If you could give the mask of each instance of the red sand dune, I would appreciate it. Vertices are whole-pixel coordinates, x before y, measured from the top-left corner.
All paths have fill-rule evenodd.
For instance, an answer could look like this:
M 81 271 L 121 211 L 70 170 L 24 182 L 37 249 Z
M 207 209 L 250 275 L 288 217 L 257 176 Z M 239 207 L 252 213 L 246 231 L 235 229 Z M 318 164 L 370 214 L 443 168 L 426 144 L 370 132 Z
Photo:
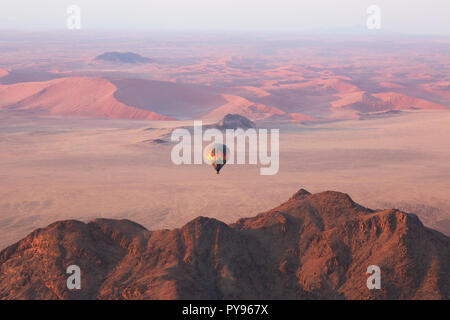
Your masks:
M 445 110 L 449 108 L 444 105 L 418 98 L 416 98 L 399 93 L 393 92 L 379 93 L 371 94 L 364 91 L 355 92 L 336 95 L 339 99 L 331 103 L 332 107 L 331 110 L 335 112 L 342 110 L 345 106 L 346 108 L 364 112 L 384 111 L 393 110 L 425 109 L 440 109 Z
M 271 87 L 271 89 L 301 89 L 305 91 L 305 93 L 311 94 L 326 93 L 330 94 L 337 93 L 337 94 L 344 93 L 348 93 L 357 91 L 361 91 L 358 87 L 348 82 L 342 80 L 338 78 L 329 78 L 325 79 L 316 79 L 303 82 L 291 83 L 287 84 L 279 83 Z
M 113 94 L 117 100 L 125 104 L 130 105 L 146 110 L 150 110 L 170 117 L 174 117 L 180 119 L 194 119 L 202 116 L 220 106 L 227 103 L 227 100 L 223 98 L 221 94 L 216 93 L 197 87 L 173 82 L 138 79 L 123 79 L 112 81 L 118 90 Z
M 249 119 L 254 120 L 266 119 L 271 117 L 275 115 L 285 115 L 285 112 L 277 108 L 271 107 L 261 104 L 255 103 L 244 98 L 239 96 L 224 94 L 223 96 L 227 101 L 227 103 L 214 110 L 203 117 L 203 118 L 208 119 L 215 119 L 215 120 L 223 118 L 226 114 L 239 114 Z
M 337 78 L 332 78 L 334 79 L 322 79 L 318 81 L 317 82 L 320 87 L 327 88 L 331 88 L 335 90 L 340 93 L 348 93 L 357 91 L 361 90 L 356 86 L 350 83 Z
M 388 92 L 386 93 L 381 93 L 373 94 L 373 96 L 379 99 L 388 107 L 394 107 L 392 109 L 411 109 L 415 108 L 422 109 L 439 109 L 446 110 L 449 108 L 444 105 L 436 103 L 431 102 L 426 100 L 412 97 L 398 93 L 394 92 Z
M 205 119 L 215 119 L 213 120 L 221 119 L 228 114 L 238 114 L 252 120 L 275 119 L 294 120 L 299 121 L 308 120 L 312 120 L 312 118 L 302 114 L 296 113 L 291 114 L 277 108 L 258 103 L 256 103 L 239 96 L 224 94 L 223 97 L 229 102 L 224 105 L 214 110 L 203 117 Z
M 348 105 L 362 101 L 365 91 L 355 91 L 357 92 L 345 93 L 336 95 L 339 99 L 331 103 L 332 107 L 331 110 L 336 110 Z
M 439 82 L 420 85 L 425 91 L 429 93 L 434 97 L 438 97 L 450 102 L 450 81 L 442 81 L 440 82 Z
M 255 97 L 263 97 L 268 96 L 271 94 L 269 92 L 261 88 L 252 86 L 241 86 L 233 88 L 236 89 L 243 91 L 244 94 L 247 95 Z
M 353 83 L 350 78 L 324 71 L 314 78 L 305 81 L 302 74 L 307 70 L 299 71 L 293 67 L 263 70 L 259 84 L 230 86 L 229 88 L 211 87 L 173 82 L 142 79 L 123 79 L 107 80 L 102 78 L 86 77 L 61 78 L 37 82 L 33 81 L 0 85 L 0 108 L 11 108 L 45 112 L 55 115 L 157 120 L 182 119 L 221 119 L 228 113 L 239 114 L 252 120 L 271 119 L 278 119 L 300 121 L 316 118 L 327 119 L 350 119 L 358 118 L 360 113 L 395 110 L 422 109 L 448 109 L 447 105 L 450 101 L 449 82 L 445 81 L 413 85 L 399 84 L 399 81 L 382 81 L 375 85 L 376 90 L 372 90 L 373 83 L 360 79 Z M 287 78 L 277 79 L 264 78 L 267 72 L 281 72 Z M 12 74 L 0 68 L 0 77 L 3 73 L 9 78 Z M 384 87 L 390 92 L 372 93 Z M 410 96 L 410 92 L 414 92 L 415 97 Z
M 289 113 L 289 115 L 293 120 L 298 121 L 314 120 L 314 118 L 300 113 Z
M 37 94 L 46 88 L 50 84 L 42 82 L 27 82 L 25 83 L 21 83 L 10 85 L 0 85 L 0 108 L 10 107 L 10 106 L 14 105 L 30 96 Z
M 271 95 L 259 98 L 254 98 L 257 102 L 273 106 L 290 113 L 294 113 L 307 114 L 316 118 L 324 118 L 333 117 L 333 113 L 338 109 L 349 104 L 355 103 L 360 101 L 364 91 L 349 82 L 343 80 L 336 77 L 325 79 L 315 79 L 303 82 L 281 83 L 268 83 L 263 88 L 272 94 Z
M 380 86 L 381 86 L 385 88 L 396 89 L 401 89 L 406 87 L 400 84 L 389 82 L 380 82 Z
M 9 108 L 25 110 L 43 111 L 53 115 L 78 116 L 149 120 L 171 120 L 170 117 L 164 116 L 151 111 L 145 110 L 130 106 L 118 101 L 114 96 L 116 90 L 116 86 L 106 79 L 82 77 L 72 77 L 40 82 L 35 82 L 19 83 L 11 85 L 0 85 L 0 108 Z

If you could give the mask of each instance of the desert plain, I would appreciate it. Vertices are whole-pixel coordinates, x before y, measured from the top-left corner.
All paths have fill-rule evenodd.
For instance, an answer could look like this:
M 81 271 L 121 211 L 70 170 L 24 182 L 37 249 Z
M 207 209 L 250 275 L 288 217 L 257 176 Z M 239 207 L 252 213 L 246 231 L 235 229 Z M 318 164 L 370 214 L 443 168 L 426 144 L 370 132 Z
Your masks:
M 57 220 L 76 219 L 88 221 L 98 217 L 134 220 L 151 230 L 178 227 L 198 216 L 214 217 L 229 222 L 270 209 L 283 201 L 301 187 L 316 192 L 328 190 L 344 190 L 357 202 L 372 208 L 396 207 L 417 213 L 424 223 L 448 233 L 448 225 L 450 218 L 450 177 L 449 148 L 444 147 L 450 144 L 450 114 L 442 111 L 415 111 L 387 119 L 350 120 L 324 124 L 258 123 L 262 127 L 275 127 L 280 129 L 280 168 L 278 174 L 271 176 L 260 175 L 259 165 L 227 165 L 218 176 L 209 165 L 173 165 L 170 156 L 173 143 L 158 144 L 152 141 L 166 134 L 181 123 L 153 121 L 70 119 L 52 118 L 20 120 L 11 125 L 2 113 L 0 141 L 2 152 L 0 172 L 1 181 L 0 188 L 0 243 L 3 248 L 19 239 L 34 229 L 45 226 Z
M 424 224 L 449 235 L 450 231 L 450 81 L 450 44 L 448 39 L 403 39 L 298 37 L 291 35 L 280 37 L 243 37 L 200 35 L 177 37 L 145 35 L 116 37 L 70 36 L 49 35 L 45 41 L 37 34 L 4 35 L 0 48 L 0 239 L 0 249 L 12 244 L 34 229 L 44 227 L 57 220 L 76 219 L 87 221 L 97 218 L 131 219 L 151 230 L 179 227 L 198 216 L 215 217 L 227 223 L 271 209 L 302 188 L 314 193 L 331 189 L 347 193 L 358 203 L 371 208 L 397 208 L 417 214 Z M 242 115 L 255 122 L 257 128 L 275 128 L 280 130 L 280 167 L 277 175 L 261 176 L 258 165 L 226 165 L 219 176 L 209 165 L 173 165 L 170 155 L 173 144 L 167 139 L 174 128 L 192 125 L 195 118 L 211 125 L 229 113 Z M 143 63 L 116 61 L 99 61 L 96 57 L 108 51 L 135 52 L 151 59 Z M 35 51 L 36 42 L 46 47 L 46 51 Z

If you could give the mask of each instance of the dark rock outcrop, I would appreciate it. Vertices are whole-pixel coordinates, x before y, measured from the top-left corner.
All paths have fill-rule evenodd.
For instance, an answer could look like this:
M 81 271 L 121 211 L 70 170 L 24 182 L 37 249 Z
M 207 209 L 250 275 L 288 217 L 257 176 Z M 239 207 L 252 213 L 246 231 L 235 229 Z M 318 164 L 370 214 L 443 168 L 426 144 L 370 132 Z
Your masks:
M 133 64 L 144 63 L 148 63 L 153 62 L 153 60 L 149 58 L 144 57 L 138 54 L 130 52 L 106 52 L 97 56 L 94 60 L 100 61 L 118 63 L 126 63 Z
M 251 128 L 255 128 L 255 124 L 250 120 L 245 117 L 238 114 L 227 114 L 221 121 L 214 126 L 215 127 L 221 130 L 232 129 L 236 129 L 240 128 L 245 130 Z

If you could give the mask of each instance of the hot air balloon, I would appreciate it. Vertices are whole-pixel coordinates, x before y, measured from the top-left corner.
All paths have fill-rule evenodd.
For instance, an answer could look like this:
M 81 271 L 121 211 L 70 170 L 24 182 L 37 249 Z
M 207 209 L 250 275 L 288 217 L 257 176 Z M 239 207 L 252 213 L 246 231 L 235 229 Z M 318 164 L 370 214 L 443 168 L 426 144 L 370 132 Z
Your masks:
M 213 166 L 216 171 L 218 175 L 220 171 L 225 164 L 226 164 L 227 158 L 229 154 L 229 150 L 226 145 L 222 144 L 214 144 L 211 148 L 207 150 L 205 156 L 208 162 Z

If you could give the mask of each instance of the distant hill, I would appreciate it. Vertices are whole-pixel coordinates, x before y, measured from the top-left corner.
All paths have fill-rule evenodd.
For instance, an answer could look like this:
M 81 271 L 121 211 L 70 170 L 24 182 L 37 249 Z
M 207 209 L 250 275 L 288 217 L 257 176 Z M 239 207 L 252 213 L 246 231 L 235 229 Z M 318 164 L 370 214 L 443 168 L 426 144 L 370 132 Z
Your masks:
M 227 114 L 222 120 L 215 125 L 213 126 L 215 127 L 222 130 L 231 129 L 236 129 L 240 128 L 245 130 L 251 128 L 255 128 L 255 123 L 245 117 L 238 114 Z
M 154 61 L 153 59 L 147 58 L 135 53 L 131 52 L 106 52 L 98 56 L 94 59 L 98 61 L 103 61 L 117 63 L 128 63 L 132 64 L 145 63 L 149 63 Z
M 330 191 L 314 194 L 301 189 L 286 202 L 274 209 L 229 225 L 212 218 L 199 217 L 180 228 L 172 230 L 150 231 L 129 220 L 98 219 L 88 223 L 73 220 L 56 222 L 45 228 L 36 230 L 22 240 L 0 252 L 0 299 L 271 299 L 450 299 L 450 238 L 434 230 L 424 227 L 417 216 L 392 209 L 376 211 L 359 206 L 346 194 Z M 73 263 L 81 268 L 81 290 L 70 291 L 66 287 L 66 268 Z M 366 285 L 368 276 L 366 272 L 369 265 L 377 265 L 381 270 L 381 289 L 369 290 Z

